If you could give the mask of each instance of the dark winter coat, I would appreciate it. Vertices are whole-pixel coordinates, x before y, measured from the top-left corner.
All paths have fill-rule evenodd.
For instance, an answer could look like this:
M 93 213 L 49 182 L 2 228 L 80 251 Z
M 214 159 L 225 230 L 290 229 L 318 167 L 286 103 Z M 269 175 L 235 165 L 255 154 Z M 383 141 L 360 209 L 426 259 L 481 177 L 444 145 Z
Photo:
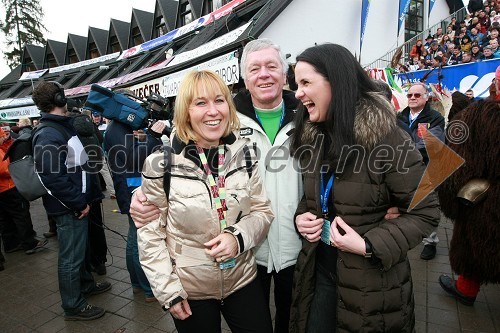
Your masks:
M 155 148 L 162 146 L 162 141 L 153 137 L 151 134 L 147 134 L 146 141 L 141 142 L 134 138 L 133 129 L 128 125 L 114 120 L 109 123 L 104 136 L 104 148 L 108 158 L 108 162 L 114 185 L 118 205 L 122 214 L 128 214 L 133 190 L 141 185 L 141 173 L 144 162 L 147 156 L 152 153 Z
M 397 117 L 400 120 L 409 127 L 416 144 L 417 148 L 421 154 L 425 163 L 429 162 L 428 161 L 428 156 L 423 139 L 418 137 L 417 132 L 418 128 L 418 124 L 425 123 L 429 124 L 428 131 L 438 138 L 444 143 L 445 138 L 444 131 L 445 124 L 445 120 L 443 116 L 437 111 L 430 108 L 430 104 L 427 102 L 423 109 L 418 116 L 413 122 L 411 126 L 409 119 L 410 109 L 411 108 L 407 107 L 400 112 Z
M 440 215 L 436 196 L 433 192 L 412 210 L 407 211 L 425 169 L 420 153 L 416 151 L 408 134 L 397 127 L 395 113 L 388 103 L 379 100 L 377 104 L 387 106 L 379 109 L 370 101 L 366 100 L 358 106 L 355 122 L 355 136 L 361 150 L 366 152 L 365 158 L 351 159 L 341 167 L 336 169 L 332 200 L 337 214 L 353 229 L 371 242 L 376 260 L 368 259 L 356 254 L 339 251 L 337 262 L 337 332 L 413 332 L 415 323 L 413 289 L 409 262 L 407 256 L 408 251 L 419 244 L 438 224 Z M 314 294 L 315 251 L 317 244 L 303 240 L 303 247 L 298 258 L 294 280 L 290 328 L 290 332 L 305 332 L 309 310 Z M 321 216 L 318 196 L 320 163 L 309 163 L 310 167 L 304 173 L 304 185 L 305 195 L 297 210 L 297 215 L 308 211 Z M 301 144 L 312 144 L 319 133 L 317 126 L 307 125 Z M 392 158 L 384 163 L 376 162 L 375 152 L 383 147 L 392 152 Z M 384 219 L 387 209 L 394 206 L 399 208 L 402 216 L 389 221 Z M 316 149 L 312 161 L 322 161 L 321 149 Z M 341 159 L 333 165 L 342 166 L 345 160 Z M 383 99 L 377 95 L 371 99 Z
M 73 118 L 46 113 L 42 113 L 40 123 L 49 122 L 57 122 L 65 129 L 70 139 L 66 139 L 63 133 L 52 127 L 44 127 L 36 133 L 33 139 L 33 151 L 36 170 L 42 182 L 50 194 L 43 195 L 43 203 L 48 215 L 61 215 L 80 212 L 85 209 L 86 205 L 102 199 L 102 193 L 98 185 L 97 175 L 83 171 L 88 158 L 74 128 L 72 124 Z
M 500 283 L 500 210 L 498 205 L 500 196 L 500 155 L 499 151 L 500 143 L 500 137 L 498 133 L 500 126 L 500 104 L 496 101 L 483 102 L 478 101 L 459 113 L 453 118 L 453 122 L 458 121 L 465 123 L 468 128 L 468 140 L 454 141 L 448 142 L 448 146 L 460 156 L 465 159 L 465 164 L 449 177 L 439 188 L 438 192 L 443 213 L 454 221 L 454 226 L 449 255 L 452 269 L 458 274 L 474 279 L 482 283 Z M 456 196 L 459 190 L 472 178 L 478 178 L 487 179 L 490 184 L 485 200 L 473 207 L 464 206 L 457 201 Z

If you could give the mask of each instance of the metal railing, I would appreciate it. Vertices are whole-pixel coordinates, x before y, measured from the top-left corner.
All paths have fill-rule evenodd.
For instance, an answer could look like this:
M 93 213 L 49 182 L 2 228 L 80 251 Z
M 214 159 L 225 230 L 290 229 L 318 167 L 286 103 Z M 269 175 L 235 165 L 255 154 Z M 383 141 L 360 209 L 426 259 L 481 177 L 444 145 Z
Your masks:
M 465 7 L 463 7 L 440 22 L 422 31 L 422 32 L 408 40 L 404 43 L 396 48 L 390 51 L 386 54 L 380 58 L 367 65 L 363 65 L 363 67 L 368 68 L 384 68 L 389 66 L 394 56 L 399 48 L 402 47 L 402 54 L 401 58 L 404 62 L 404 60 L 409 60 L 409 54 L 411 50 L 417 39 L 425 40 L 428 35 L 434 35 L 438 28 L 442 28 L 444 33 L 446 32 L 446 29 L 451 20 L 452 17 L 456 17 L 458 22 L 464 19 L 467 14 L 467 11 Z

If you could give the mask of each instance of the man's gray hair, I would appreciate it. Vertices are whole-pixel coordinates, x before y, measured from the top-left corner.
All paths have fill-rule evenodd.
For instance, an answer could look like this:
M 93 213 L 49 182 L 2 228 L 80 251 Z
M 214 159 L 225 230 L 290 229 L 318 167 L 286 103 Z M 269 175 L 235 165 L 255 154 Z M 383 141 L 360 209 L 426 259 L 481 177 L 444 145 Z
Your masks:
M 253 40 L 246 44 L 244 48 L 242 53 L 240 65 L 241 71 L 241 77 L 245 80 L 247 64 L 247 58 L 250 53 L 261 50 L 270 48 L 274 49 L 278 52 L 281 65 L 282 65 L 283 73 L 286 74 L 288 69 L 288 64 L 285 57 L 282 52 L 280 46 L 276 44 L 271 40 L 267 38 L 263 38 L 259 39 Z

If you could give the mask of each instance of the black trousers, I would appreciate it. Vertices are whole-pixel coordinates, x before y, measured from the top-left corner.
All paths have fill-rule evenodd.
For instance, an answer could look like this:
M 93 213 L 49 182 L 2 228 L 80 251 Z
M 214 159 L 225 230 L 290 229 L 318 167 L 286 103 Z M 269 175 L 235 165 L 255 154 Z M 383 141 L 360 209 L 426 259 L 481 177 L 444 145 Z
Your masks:
M 88 237 L 89 243 L 88 250 L 88 263 L 95 267 L 106 262 L 107 250 L 107 243 L 103 226 L 102 210 L 101 205 L 101 201 L 90 203 L 90 209 L 88 217 Z
M 4 242 L 4 248 L 6 252 L 14 248 L 20 244 L 24 250 L 28 250 L 34 248 L 38 242 L 34 237 L 36 234 L 33 228 L 32 222 L 29 210 L 30 208 L 29 202 L 20 195 L 16 188 L 11 189 L 0 193 L 0 231 L 2 234 L 2 239 Z
M 251 283 L 224 299 L 223 304 L 218 300 L 214 299 L 206 300 L 188 300 L 192 312 L 191 316 L 184 320 L 173 319 L 178 333 L 192 333 L 196 332 L 211 333 L 221 333 L 221 312 L 224 317 L 232 333 L 272 333 L 272 326 L 270 312 L 262 295 L 261 285 L 258 279 L 254 279 Z
M 267 267 L 259 265 L 257 265 L 258 271 L 258 277 L 262 285 L 265 299 L 269 307 L 270 295 L 271 279 L 274 279 L 274 298 L 276 309 L 274 333 L 288 333 L 290 317 L 291 298 L 295 265 L 288 267 L 277 272 L 274 269 L 271 273 L 267 273 Z

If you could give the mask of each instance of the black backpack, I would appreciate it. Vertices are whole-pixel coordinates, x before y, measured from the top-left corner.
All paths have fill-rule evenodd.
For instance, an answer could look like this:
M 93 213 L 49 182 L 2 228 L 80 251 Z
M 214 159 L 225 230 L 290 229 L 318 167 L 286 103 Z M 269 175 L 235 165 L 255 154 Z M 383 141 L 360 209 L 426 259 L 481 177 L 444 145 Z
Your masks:
M 30 134 L 26 133 L 17 138 L 8 149 L 3 160 L 9 158 L 10 162 L 8 167 L 10 175 L 15 184 L 18 191 L 23 197 L 29 201 L 35 200 L 48 193 L 35 170 L 33 152 L 33 139 L 36 133 L 45 127 L 51 127 L 57 129 L 65 138 L 67 142 L 70 138 L 70 136 L 62 125 L 55 122 L 48 121 L 44 121 L 37 126 Z

